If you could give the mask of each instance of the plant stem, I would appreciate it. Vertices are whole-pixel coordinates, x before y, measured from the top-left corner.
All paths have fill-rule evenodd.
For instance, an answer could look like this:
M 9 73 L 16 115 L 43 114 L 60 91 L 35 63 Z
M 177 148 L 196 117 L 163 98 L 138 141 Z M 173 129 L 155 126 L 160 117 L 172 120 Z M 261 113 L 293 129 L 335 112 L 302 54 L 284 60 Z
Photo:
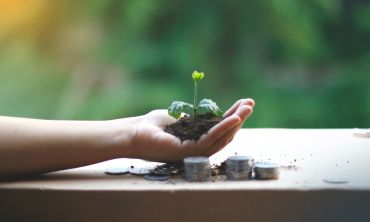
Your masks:
M 194 81 L 194 96 L 193 105 L 194 117 L 196 117 L 197 113 L 196 115 L 197 107 L 197 81 Z

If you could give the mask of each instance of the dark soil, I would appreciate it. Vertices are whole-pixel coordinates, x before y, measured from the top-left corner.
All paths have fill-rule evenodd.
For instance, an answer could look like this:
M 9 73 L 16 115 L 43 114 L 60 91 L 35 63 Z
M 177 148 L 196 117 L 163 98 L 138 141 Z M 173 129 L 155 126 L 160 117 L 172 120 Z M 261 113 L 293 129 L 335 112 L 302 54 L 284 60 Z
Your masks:
M 195 117 L 184 117 L 173 123 L 165 127 L 164 131 L 173 135 L 179 138 L 182 142 L 186 140 L 193 140 L 197 141 L 202 135 L 208 132 L 208 130 L 218 123 L 224 119 L 222 117 L 218 117 L 211 113 L 207 113 L 205 114 L 198 115 L 194 118 Z

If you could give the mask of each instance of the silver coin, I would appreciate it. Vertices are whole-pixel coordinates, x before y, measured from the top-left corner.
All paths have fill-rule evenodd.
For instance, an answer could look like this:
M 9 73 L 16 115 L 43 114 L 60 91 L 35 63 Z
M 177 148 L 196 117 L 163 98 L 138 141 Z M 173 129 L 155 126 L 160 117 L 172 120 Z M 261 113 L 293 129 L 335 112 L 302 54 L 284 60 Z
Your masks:
M 252 162 L 253 158 L 249 156 L 231 156 L 225 161 L 229 162 L 242 163 L 249 162 L 247 163 Z
M 183 165 L 171 164 L 162 164 L 164 165 L 160 165 L 151 170 L 150 172 L 159 175 L 172 175 L 177 174 L 183 171 Z
M 230 156 L 226 161 L 226 168 L 225 172 L 228 180 L 244 180 L 251 179 L 252 173 L 253 164 L 252 162 L 253 158 L 248 156 Z
M 327 183 L 334 184 L 344 184 L 349 182 L 349 180 L 345 178 L 339 177 L 326 177 L 328 178 L 324 178 L 323 181 Z
M 150 167 L 132 167 L 129 169 L 129 173 L 133 175 L 145 175 L 150 173 L 150 171 L 154 168 Z
M 252 171 L 237 172 L 233 171 L 226 171 L 226 175 L 228 180 L 246 180 L 251 179 L 252 175 Z
M 170 177 L 167 175 L 160 175 L 154 174 L 150 173 L 152 174 L 146 174 L 144 177 L 144 179 L 152 181 L 165 181 L 169 179 Z
M 370 129 L 356 129 L 358 128 L 354 129 L 353 136 L 366 138 L 370 138 Z
M 185 179 L 192 182 L 197 182 L 206 181 L 210 179 L 211 177 L 211 166 L 208 157 L 204 157 L 201 156 L 197 157 L 190 157 L 184 158 Z
M 109 175 L 123 175 L 128 173 L 129 171 L 127 167 L 111 167 L 113 168 L 109 168 L 105 169 L 105 173 Z
M 164 170 L 158 169 L 154 169 L 149 172 L 157 175 L 169 175 L 176 174 L 171 171 Z
M 200 156 L 196 156 L 194 157 L 188 157 L 184 158 L 184 164 L 185 166 L 190 164 L 190 165 L 194 164 L 201 165 L 201 164 L 206 165 L 210 164 L 209 158 L 208 157 Z
M 262 169 L 277 169 L 279 166 L 278 165 L 274 163 L 264 162 L 259 162 L 255 164 L 255 168 Z
M 179 171 L 183 170 L 184 166 L 185 165 L 175 164 L 163 164 L 165 165 L 161 165 L 155 168 L 160 169 L 164 171 Z
M 155 170 L 151 170 L 150 172 L 151 174 L 162 175 L 171 175 L 172 173 L 167 171 L 163 171 L 154 169 Z
M 277 164 L 271 163 L 267 163 L 263 162 L 265 163 L 256 163 L 254 167 L 254 171 L 255 173 L 256 179 L 267 180 L 274 179 L 278 179 L 279 175 L 279 167 Z

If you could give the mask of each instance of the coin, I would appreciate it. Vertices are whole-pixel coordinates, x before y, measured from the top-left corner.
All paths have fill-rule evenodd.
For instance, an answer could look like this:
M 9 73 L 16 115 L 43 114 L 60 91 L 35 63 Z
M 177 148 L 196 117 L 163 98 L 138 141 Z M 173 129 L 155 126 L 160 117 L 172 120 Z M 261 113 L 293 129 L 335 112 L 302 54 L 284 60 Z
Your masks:
M 324 178 L 323 181 L 327 183 L 334 184 L 344 184 L 349 182 L 349 180 L 345 178 L 339 177 L 326 177 L 328 178 Z
M 355 128 L 353 132 L 353 136 L 366 138 L 370 138 L 370 131 L 369 127 L 368 129 L 361 129 Z
M 277 179 L 279 175 L 279 167 L 277 164 L 271 163 L 264 162 L 260 163 L 256 163 L 254 167 L 254 171 L 255 173 L 256 179 L 264 180 Z
M 127 174 L 129 171 L 127 167 L 113 167 L 105 169 L 105 173 L 109 175 L 120 175 Z
M 153 167 L 132 167 L 129 169 L 129 173 L 133 175 L 137 175 L 137 176 L 149 174 L 151 169 L 153 169 Z
M 197 156 L 195 157 L 188 157 L 184 158 L 185 178 L 187 180 L 191 182 L 197 182 L 206 181 L 210 179 L 211 175 L 211 169 L 210 162 L 208 158 L 209 157 Z
M 228 180 L 244 180 L 251 179 L 252 174 L 253 162 L 252 164 L 253 159 L 252 157 L 246 156 L 230 156 L 226 161 L 226 175 Z
M 166 171 L 159 169 L 154 169 L 150 171 L 150 173 L 158 175 L 172 175 L 172 172 L 170 171 Z
M 160 165 L 154 168 L 151 172 L 152 173 L 160 175 L 173 175 L 178 174 L 182 172 L 184 167 L 182 164 L 177 164 L 165 163 L 167 164 Z
M 171 177 L 169 176 L 164 175 L 160 175 L 149 173 L 151 174 L 146 174 L 144 177 L 144 179 L 152 181 L 165 181 L 169 179 Z

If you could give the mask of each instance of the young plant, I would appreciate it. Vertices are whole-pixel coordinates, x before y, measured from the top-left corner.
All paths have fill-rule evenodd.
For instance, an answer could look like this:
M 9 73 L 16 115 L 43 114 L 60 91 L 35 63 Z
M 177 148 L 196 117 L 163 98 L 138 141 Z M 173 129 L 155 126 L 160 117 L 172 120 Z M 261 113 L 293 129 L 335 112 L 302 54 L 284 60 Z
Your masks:
M 168 109 L 168 114 L 177 119 L 180 118 L 182 113 L 186 113 L 190 115 L 188 111 L 193 112 L 193 116 L 196 117 L 199 109 L 203 109 L 207 111 L 212 113 L 217 116 L 222 116 L 223 113 L 216 103 L 209 99 L 202 99 L 197 105 L 198 95 L 198 85 L 200 81 L 204 78 L 204 73 L 195 71 L 192 74 L 192 78 L 194 82 L 194 91 L 193 104 L 185 103 L 187 102 L 178 101 L 174 101 Z

